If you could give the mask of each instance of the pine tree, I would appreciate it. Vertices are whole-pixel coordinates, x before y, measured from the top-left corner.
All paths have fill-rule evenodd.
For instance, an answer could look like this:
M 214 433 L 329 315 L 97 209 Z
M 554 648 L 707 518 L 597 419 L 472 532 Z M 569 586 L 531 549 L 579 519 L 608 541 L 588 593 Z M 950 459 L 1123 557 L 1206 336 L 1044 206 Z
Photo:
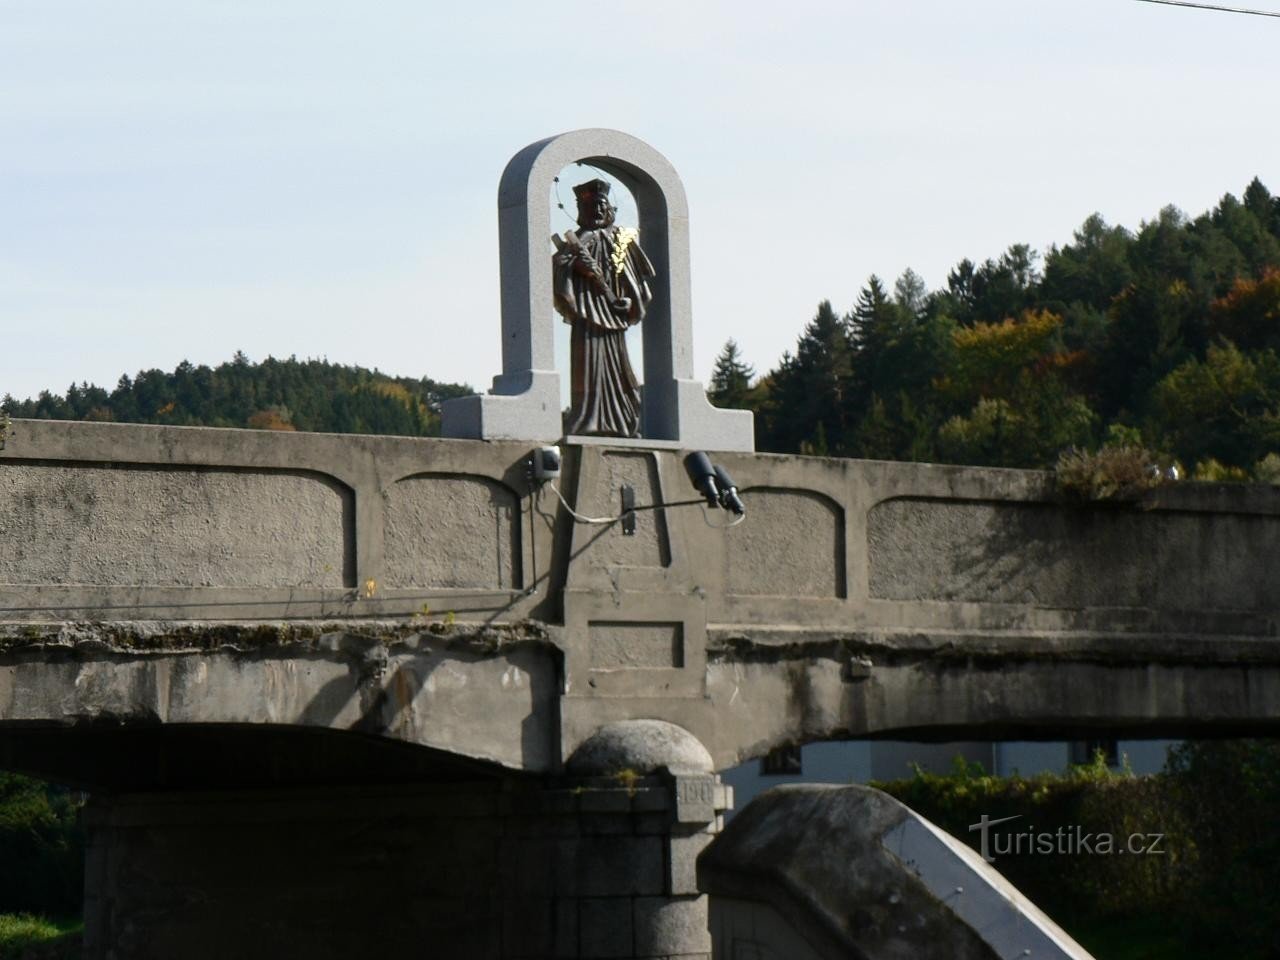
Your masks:
M 736 341 L 731 338 L 726 343 L 715 363 L 708 393 L 710 400 L 715 406 L 736 409 L 745 408 L 751 387 L 751 381 L 755 374 L 754 368 L 743 361 Z
M 853 352 L 848 321 L 838 316 L 829 301 L 823 300 L 798 341 L 795 355 L 785 354 L 778 370 L 773 373 L 766 435 L 770 448 L 798 452 L 805 443 L 812 449 L 820 437 L 826 449 L 836 454 L 846 452 L 850 439 L 849 398 L 852 390 Z

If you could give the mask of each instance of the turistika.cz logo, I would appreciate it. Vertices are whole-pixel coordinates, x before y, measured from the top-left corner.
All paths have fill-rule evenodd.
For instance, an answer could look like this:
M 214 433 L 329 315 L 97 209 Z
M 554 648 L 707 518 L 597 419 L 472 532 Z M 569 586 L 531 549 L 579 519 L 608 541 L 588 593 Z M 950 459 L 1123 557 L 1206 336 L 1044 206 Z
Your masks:
M 1164 856 L 1164 833 L 1131 833 L 1127 837 L 1105 832 L 1086 831 L 1080 826 L 1062 826 L 1053 831 L 1036 831 L 1033 825 L 1028 825 L 1025 829 L 997 831 L 991 828 L 1020 819 L 1022 814 L 995 819 L 982 814 L 979 823 L 968 825 L 969 832 L 980 832 L 980 854 L 987 863 L 995 862 L 996 856 L 1029 855 L 1112 855 L 1123 854 Z

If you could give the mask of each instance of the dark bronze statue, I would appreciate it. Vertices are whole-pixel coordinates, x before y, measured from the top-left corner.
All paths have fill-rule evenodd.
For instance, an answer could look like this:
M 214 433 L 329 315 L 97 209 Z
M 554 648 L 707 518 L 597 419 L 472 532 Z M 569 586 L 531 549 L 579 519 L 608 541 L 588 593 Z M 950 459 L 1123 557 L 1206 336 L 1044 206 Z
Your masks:
M 656 276 L 653 266 L 639 244 L 637 230 L 614 225 L 616 211 L 609 199 L 610 183 L 597 179 L 575 186 L 578 231 L 567 231 L 563 239 L 553 237 L 558 249 L 553 256 L 553 287 L 555 308 L 571 327 L 571 407 L 565 434 L 628 437 L 639 436 L 641 406 L 639 385 L 632 368 L 625 340 L 627 330 L 642 320 L 652 297 L 649 281 Z

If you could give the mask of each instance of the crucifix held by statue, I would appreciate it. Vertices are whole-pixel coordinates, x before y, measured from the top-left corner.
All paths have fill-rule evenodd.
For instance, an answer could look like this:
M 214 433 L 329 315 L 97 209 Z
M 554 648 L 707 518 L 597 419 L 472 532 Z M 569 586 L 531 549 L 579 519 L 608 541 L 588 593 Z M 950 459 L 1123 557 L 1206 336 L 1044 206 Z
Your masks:
M 631 365 L 625 339 L 627 330 L 641 321 L 653 297 L 650 282 L 657 274 L 639 243 L 637 230 L 614 225 L 616 211 L 609 198 L 610 183 L 597 179 L 575 186 L 578 229 L 553 238 L 557 249 L 553 256 L 553 296 L 556 309 L 571 328 L 571 408 L 565 428 L 566 435 L 637 437 L 640 431 L 641 401 L 639 384 Z

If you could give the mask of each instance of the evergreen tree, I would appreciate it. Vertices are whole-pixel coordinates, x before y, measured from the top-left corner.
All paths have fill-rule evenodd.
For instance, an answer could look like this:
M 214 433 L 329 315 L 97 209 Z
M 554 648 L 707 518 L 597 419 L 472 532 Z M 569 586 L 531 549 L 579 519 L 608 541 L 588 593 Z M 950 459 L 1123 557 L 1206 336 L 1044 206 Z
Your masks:
M 737 409 L 745 406 L 751 389 L 751 381 L 755 374 L 754 369 L 742 360 L 739 347 L 731 337 L 726 343 L 715 363 L 708 392 L 709 400 L 718 407 Z
M 394 378 L 367 369 L 332 364 L 325 361 L 269 358 L 255 365 L 239 350 L 231 362 L 212 368 L 182 362 L 171 374 L 156 369 L 140 371 L 134 377 L 122 376 L 111 393 L 90 384 L 71 385 L 64 397 L 43 392 L 34 400 L 6 400 L 10 415 L 29 418 L 107 420 L 168 424 L 390 434 L 420 436 L 439 434 L 439 403 L 472 392 L 464 385 L 440 383 L 429 379 Z
M 779 367 L 773 374 L 764 434 L 771 449 L 799 452 L 805 443 L 812 447 L 818 441 L 833 453 L 843 453 L 849 438 L 849 408 L 847 403 L 851 388 L 853 350 L 846 321 L 837 315 L 829 301 L 824 300 L 799 339 L 795 355 L 785 354 Z

